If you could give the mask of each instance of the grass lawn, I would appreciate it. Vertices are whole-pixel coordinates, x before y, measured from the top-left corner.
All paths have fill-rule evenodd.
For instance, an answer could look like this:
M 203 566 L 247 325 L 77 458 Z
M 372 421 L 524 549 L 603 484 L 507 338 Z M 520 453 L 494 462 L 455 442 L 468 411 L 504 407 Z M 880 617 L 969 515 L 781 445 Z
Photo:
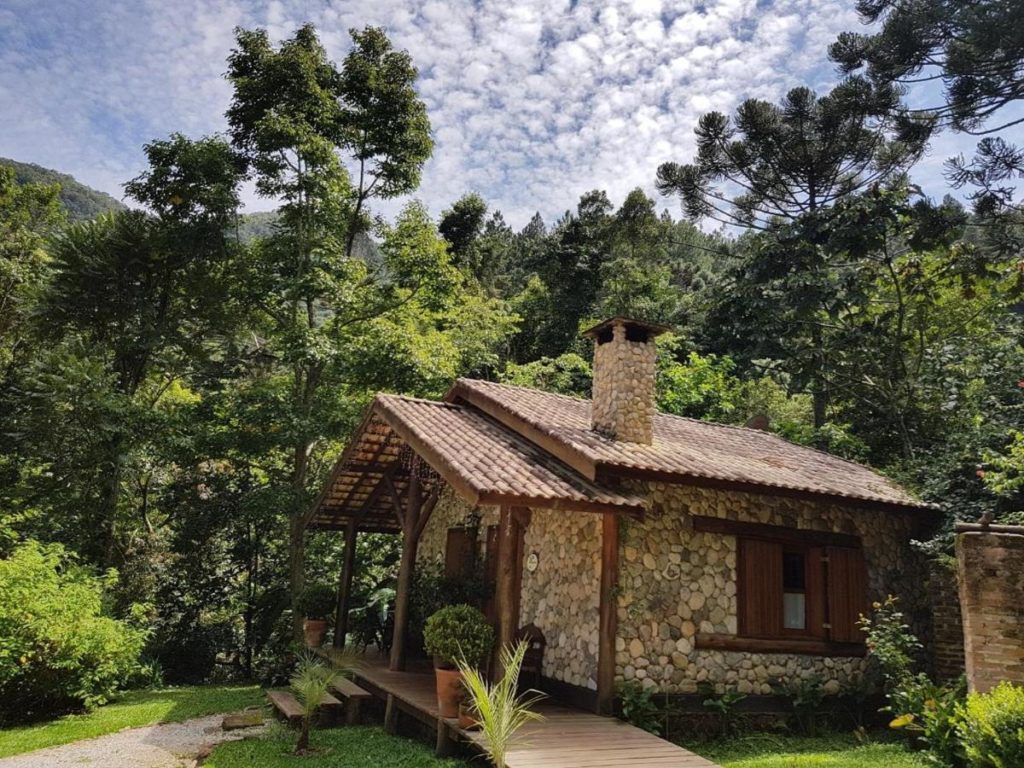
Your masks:
M 261 689 L 254 685 L 220 685 L 170 688 L 127 692 L 116 701 L 86 714 L 65 716 L 59 719 L 33 725 L 0 730 L 0 758 L 29 751 L 102 735 L 128 728 L 164 722 L 177 722 L 206 715 L 237 710 L 265 703 Z
M 906 749 L 902 744 L 876 741 L 859 742 L 852 736 L 835 734 L 814 738 L 757 734 L 691 747 L 697 753 L 728 768 L 925 768 L 926 764 L 922 758 Z
M 296 756 L 292 754 L 296 738 L 296 732 L 278 726 L 272 728 L 265 736 L 220 744 L 203 763 L 204 768 L 336 768 L 377 768 L 384 766 L 391 768 L 468 768 L 464 762 L 436 758 L 428 747 L 407 739 L 389 736 L 379 727 L 346 727 L 312 731 L 311 747 L 320 753 L 309 756 Z

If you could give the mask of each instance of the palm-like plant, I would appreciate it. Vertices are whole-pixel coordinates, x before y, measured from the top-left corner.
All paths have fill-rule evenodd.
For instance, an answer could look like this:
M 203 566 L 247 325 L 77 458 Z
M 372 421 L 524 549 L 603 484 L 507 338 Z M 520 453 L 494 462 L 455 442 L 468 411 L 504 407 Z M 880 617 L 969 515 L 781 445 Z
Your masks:
M 299 736 L 295 749 L 296 754 L 301 754 L 308 750 L 311 724 L 324 697 L 328 692 L 332 683 L 339 677 L 348 674 L 353 666 L 353 658 L 345 652 L 337 652 L 331 655 L 330 664 L 326 664 L 316 655 L 307 652 L 300 655 L 296 670 L 290 680 L 290 687 L 303 708 L 303 717 Z
M 542 698 L 542 694 L 531 690 L 522 695 L 518 694 L 518 681 L 521 666 L 528 646 L 524 640 L 515 645 L 502 647 L 500 657 L 501 667 L 505 673 L 496 683 L 488 683 L 477 669 L 462 661 L 458 662 L 472 711 L 485 738 L 484 749 L 496 768 L 506 768 L 505 758 L 518 731 L 529 722 L 544 719 L 531 708 Z

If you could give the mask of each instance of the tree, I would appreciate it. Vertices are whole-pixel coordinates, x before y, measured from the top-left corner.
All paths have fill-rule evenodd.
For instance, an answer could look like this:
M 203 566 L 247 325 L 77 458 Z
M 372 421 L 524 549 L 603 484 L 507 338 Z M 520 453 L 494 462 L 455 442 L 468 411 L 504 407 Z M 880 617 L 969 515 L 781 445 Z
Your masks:
M 110 394 L 102 408 L 108 418 L 96 426 L 93 438 L 102 440 L 103 486 L 98 503 L 105 537 L 104 562 L 114 564 L 125 460 L 144 437 L 146 414 L 159 407 L 161 397 L 185 374 L 222 307 L 223 269 L 230 249 L 225 230 L 237 205 L 239 170 L 227 144 L 217 139 L 190 140 L 176 136 L 146 146 L 150 169 L 126 186 L 131 196 L 155 209 L 156 216 L 140 211 L 120 211 L 69 227 L 54 240 L 51 256 L 54 274 L 41 303 L 51 338 L 70 342 L 69 353 L 76 344 L 109 375 Z M 63 361 L 71 366 L 74 353 Z
M 25 326 L 33 306 L 49 275 L 49 268 L 43 247 L 45 238 L 54 232 L 64 219 L 59 206 L 59 187 L 55 185 L 33 184 L 19 185 L 16 181 L 14 169 L 0 164 L 0 388 L 9 375 L 9 368 L 17 355 L 26 330 Z
M 376 27 L 367 27 L 361 31 L 350 30 L 354 46 L 344 60 L 340 76 L 342 144 L 351 154 L 357 166 L 353 205 L 347 231 L 346 255 L 351 256 L 356 235 L 365 229 L 364 212 L 366 201 L 372 197 L 387 199 L 411 192 L 419 186 L 421 168 L 432 152 L 430 125 L 425 106 L 416 93 L 415 84 L 418 74 L 408 53 L 394 50 L 384 31 Z
M 437 229 L 449 244 L 454 265 L 470 274 L 478 274 L 480 266 L 475 246 L 482 233 L 487 210 L 487 203 L 477 193 L 469 193 L 457 200 L 450 209 L 443 212 Z
M 900 175 L 922 154 L 928 132 L 899 134 L 892 113 L 899 101 L 896 88 L 870 85 L 864 78 L 850 78 L 822 98 L 806 87 L 792 89 L 778 105 L 751 98 L 741 104 L 733 119 L 715 111 L 701 116 L 696 130 L 698 153 L 693 163 L 685 165 L 669 162 L 659 166 L 656 184 L 662 195 L 680 195 L 684 211 L 693 221 L 708 218 L 730 225 L 765 230 L 775 222 L 786 223 L 828 208 L 843 197 Z
M 846 197 L 898 177 L 922 154 L 929 131 L 898 133 L 893 113 L 900 99 L 893 86 L 873 86 L 864 79 L 851 77 L 820 99 L 809 88 L 794 88 L 778 106 L 757 100 L 746 100 L 737 111 L 735 122 L 716 111 L 702 116 L 697 129 L 698 153 L 694 163 L 683 166 L 668 162 L 658 168 L 657 185 L 662 194 L 679 194 L 687 216 L 695 220 L 707 218 L 753 230 L 769 232 L 800 248 L 791 255 L 792 267 L 816 288 L 808 293 L 803 312 L 818 312 L 830 289 L 827 285 L 830 256 L 812 234 L 827 222 L 829 208 Z M 828 393 L 823 375 L 827 362 L 817 322 L 810 323 L 812 349 L 810 380 L 815 402 L 815 424 L 821 428 L 827 419 Z
M 1020 34 L 1020 21 L 1024 14 L 1024 3 L 1019 0 L 919 0 L 859 0 L 856 7 L 865 24 L 881 24 L 874 34 L 843 33 L 829 49 L 830 56 L 846 74 L 864 70 L 868 79 L 879 87 L 906 86 L 941 81 L 943 100 L 916 108 L 897 108 L 908 131 L 929 130 L 929 124 L 982 137 L 975 157 L 968 162 L 961 155 L 947 162 L 948 177 L 955 187 L 974 186 L 973 198 L 979 212 L 991 212 L 1013 205 L 1014 180 L 1024 177 L 1024 151 L 1000 135 L 1024 121 L 1013 106 L 1024 97 L 1024 39 Z
M 294 602 L 304 584 L 306 533 L 313 483 L 324 469 L 323 450 L 352 427 L 350 413 L 364 404 L 371 391 L 388 388 L 424 393 L 435 391 L 437 380 L 484 363 L 493 344 L 511 329 L 503 308 L 467 297 L 458 271 L 452 268 L 446 246 L 420 203 L 406 205 L 394 226 L 381 226 L 380 263 L 372 263 L 351 253 L 352 233 L 369 195 L 392 196 L 414 187 L 427 149 L 418 131 L 427 128 L 412 86 L 415 72 L 406 54 L 393 53 L 379 29 L 354 35 L 357 44 L 341 72 L 329 61 L 313 27 L 306 25 L 275 49 L 264 31 L 237 31 L 237 49 L 230 55 L 228 78 L 235 87 L 228 118 L 235 148 L 249 160 L 259 193 L 283 200 L 278 231 L 253 243 L 245 271 L 239 278 L 243 302 L 252 309 L 252 324 L 272 362 L 259 388 L 266 410 L 254 430 L 265 430 L 268 422 L 279 426 L 272 442 L 284 457 L 272 477 L 288 488 L 284 506 L 289 526 L 289 585 Z M 360 179 L 354 188 L 340 159 L 350 149 L 358 155 Z M 293 609 L 293 632 L 300 637 L 302 616 Z

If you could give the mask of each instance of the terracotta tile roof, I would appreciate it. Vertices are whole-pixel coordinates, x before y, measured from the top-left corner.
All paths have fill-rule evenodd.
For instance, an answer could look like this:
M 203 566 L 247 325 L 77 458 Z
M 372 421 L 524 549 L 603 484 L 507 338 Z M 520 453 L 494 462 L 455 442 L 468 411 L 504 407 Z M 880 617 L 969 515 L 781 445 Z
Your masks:
M 763 431 L 717 424 L 659 413 L 653 424 L 654 440 L 652 445 L 615 441 L 590 430 L 590 401 L 527 388 L 460 378 L 448 393 L 447 401 L 469 403 L 534 441 L 594 481 L 618 475 L 660 478 L 670 481 L 705 480 L 767 492 L 784 490 L 899 507 L 928 508 L 886 477 L 866 467 L 805 446 L 800 446 Z
M 389 395 L 377 395 L 372 407 L 392 428 L 450 484 L 472 503 L 491 504 L 509 503 L 550 509 L 607 510 L 642 513 L 646 503 L 643 497 L 613 491 L 583 477 L 532 443 L 473 408 L 447 403 Z

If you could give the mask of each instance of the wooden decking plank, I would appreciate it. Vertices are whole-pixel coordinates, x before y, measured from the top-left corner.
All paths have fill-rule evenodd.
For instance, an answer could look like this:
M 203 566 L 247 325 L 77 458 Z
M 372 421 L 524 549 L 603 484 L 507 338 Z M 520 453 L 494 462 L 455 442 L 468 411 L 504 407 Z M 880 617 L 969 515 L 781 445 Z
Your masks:
M 715 764 L 683 748 L 621 721 L 572 708 L 549 699 L 538 703 L 537 710 L 545 719 L 527 724 L 519 733 L 506 759 L 508 768 L 637 768 L 645 766 L 656 768 L 718 768 Z M 379 698 L 390 698 L 423 722 L 439 727 L 434 678 L 430 672 L 390 672 L 379 662 L 365 664 L 354 671 L 357 683 Z M 480 731 L 462 731 L 449 721 L 447 729 L 478 748 L 486 746 L 486 740 Z

